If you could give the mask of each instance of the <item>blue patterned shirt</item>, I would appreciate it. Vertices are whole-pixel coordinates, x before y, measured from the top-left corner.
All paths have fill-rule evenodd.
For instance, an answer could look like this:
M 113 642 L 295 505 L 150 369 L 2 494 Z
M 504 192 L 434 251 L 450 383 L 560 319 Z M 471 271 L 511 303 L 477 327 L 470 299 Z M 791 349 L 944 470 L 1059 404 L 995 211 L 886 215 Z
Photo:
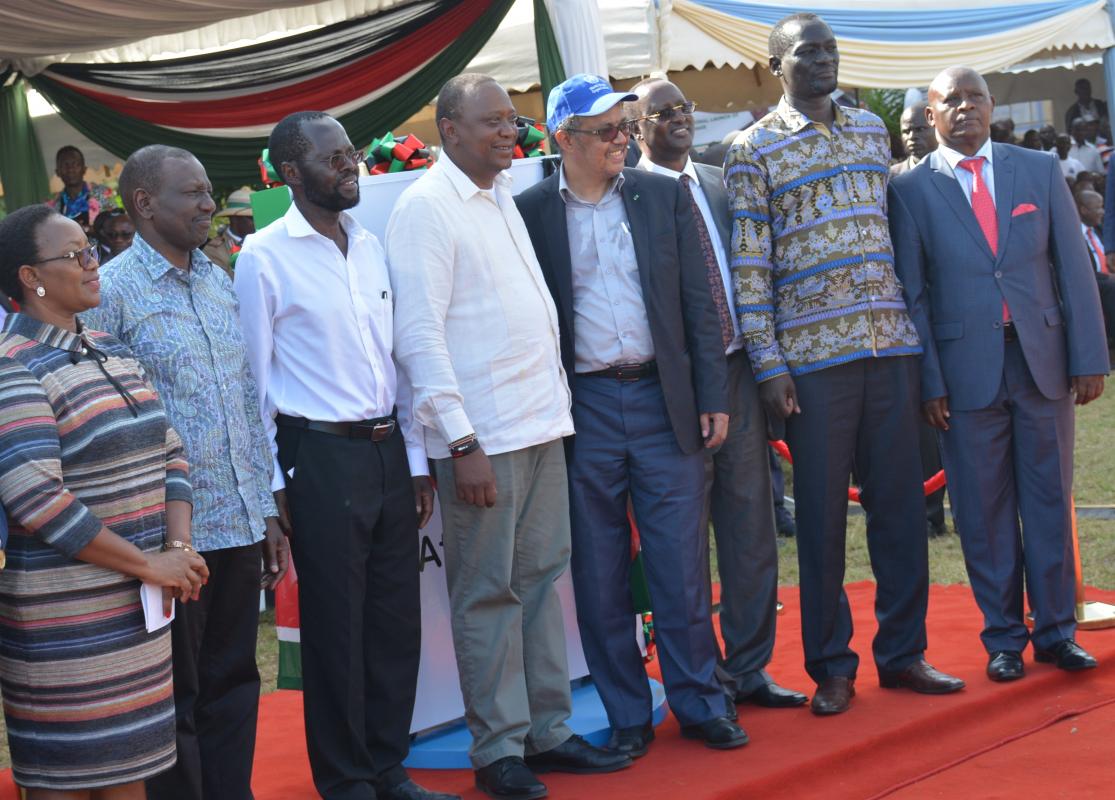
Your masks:
M 777 109 L 738 136 L 725 159 L 725 178 L 732 217 L 731 261 L 739 326 L 758 382 L 784 374 L 799 375 L 867 357 L 913 355 L 921 352 L 918 336 L 910 318 L 895 271 L 886 213 L 891 140 L 880 118 L 865 110 L 837 107 L 832 131 L 808 119 L 782 99 Z
M 271 486 L 272 457 L 258 411 L 257 390 L 247 361 L 238 314 L 238 303 L 229 277 L 198 250 L 192 251 L 189 272 L 173 266 L 137 233 L 131 247 L 101 269 L 101 305 L 81 315 L 85 326 L 110 333 L 126 344 L 144 367 L 164 402 L 170 422 L 183 440 L 193 488 L 193 545 L 201 552 L 246 545 L 261 541 L 265 517 L 276 515 Z

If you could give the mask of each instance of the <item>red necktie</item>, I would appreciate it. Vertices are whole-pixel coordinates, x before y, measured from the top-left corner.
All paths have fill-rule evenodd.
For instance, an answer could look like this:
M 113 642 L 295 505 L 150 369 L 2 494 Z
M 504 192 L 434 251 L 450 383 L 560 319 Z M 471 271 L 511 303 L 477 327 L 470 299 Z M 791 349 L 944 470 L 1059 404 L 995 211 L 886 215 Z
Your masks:
M 689 198 L 695 220 L 700 245 L 706 265 L 708 283 L 721 328 L 723 344 L 726 350 L 735 337 L 734 330 L 724 284 L 709 231 L 690 184 L 690 175 L 682 174 L 679 179 Z
M 973 185 L 970 198 L 971 205 L 979 225 L 988 243 L 993 255 L 997 255 L 998 243 L 998 226 L 996 209 L 994 201 L 982 176 L 982 165 L 985 160 L 983 156 L 962 159 L 957 165 L 973 175 Z M 1003 321 L 1008 322 L 1011 318 L 1005 299 L 1003 303 Z
M 1105 259 L 1105 253 L 1102 245 L 1097 238 L 1091 226 L 1086 226 L 1086 235 L 1090 243 L 1097 258 L 1097 271 L 1105 274 L 1109 274 Z

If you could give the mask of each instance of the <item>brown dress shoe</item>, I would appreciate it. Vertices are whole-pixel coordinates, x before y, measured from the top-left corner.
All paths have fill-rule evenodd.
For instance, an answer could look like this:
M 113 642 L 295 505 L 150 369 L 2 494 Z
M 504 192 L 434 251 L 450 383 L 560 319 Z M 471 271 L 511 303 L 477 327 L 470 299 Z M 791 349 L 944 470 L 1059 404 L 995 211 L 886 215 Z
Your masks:
M 854 678 L 843 676 L 832 676 L 820 682 L 811 702 L 811 709 L 814 714 L 821 715 L 830 715 L 842 713 L 848 710 L 855 694 L 854 685 Z
M 963 680 L 942 673 L 921 659 L 898 672 L 879 671 L 880 687 L 889 689 L 906 688 L 918 693 L 929 694 L 946 694 L 958 691 L 966 687 Z

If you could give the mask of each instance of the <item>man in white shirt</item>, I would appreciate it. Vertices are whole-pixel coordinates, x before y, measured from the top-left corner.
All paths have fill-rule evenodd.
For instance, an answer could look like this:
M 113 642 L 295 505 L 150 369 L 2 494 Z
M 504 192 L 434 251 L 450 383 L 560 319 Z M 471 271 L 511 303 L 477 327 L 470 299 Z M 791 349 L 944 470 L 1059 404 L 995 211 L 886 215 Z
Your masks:
M 1058 134 L 1055 140 L 1055 151 L 1062 175 L 1070 183 L 1074 182 L 1079 173 L 1085 171 L 1084 165 L 1077 159 L 1071 156 L 1072 140 L 1067 134 Z
M 1069 156 L 1078 160 L 1085 170 L 1101 175 L 1106 174 L 1101 153 L 1095 144 L 1087 139 L 1089 121 L 1083 118 L 1077 117 L 1072 123 L 1069 131 L 1073 142 L 1069 152 Z
M 270 156 L 295 200 L 283 218 L 247 239 L 237 261 L 235 281 L 249 361 L 257 379 L 263 419 L 276 459 L 273 487 L 282 525 L 290 536 L 298 577 L 306 738 L 315 786 L 324 798 L 343 800 L 448 800 L 454 796 L 431 793 L 411 781 L 401 763 L 407 757 L 420 651 L 420 616 L 417 532 L 432 514 L 432 493 L 421 435 L 411 420 L 408 391 L 392 360 L 393 295 L 382 249 L 377 239 L 345 212 L 359 201 L 358 166 L 361 160 L 338 121 L 321 112 L 299 112 L 282 119 L 269 138 Z
M 561 363 L 557 317 L 526 230 L 512 199 L 510 168 L 517 134 L 517 114 L 506 92 L 490 77 L 467 73 L 450 80 L 439 93 L 436 115 L 444 151 L 436 164 L 403 193 L 387 226 L 387 261 L 398 296 L 395 319 L 396 355 L 414 388 L 414 409 L 438 478 L 454 642 L 478 788 L 493 797 L 536 798 L 547 792 L 531 771 L 607 772 L 631 765 L 628 758 L 590 746 L 567 727 L 571 705 L 562 611 L 554 581 L 568 568 L 570 549 L 568 491 L 563 438 L 573 433 L 570 393 Z
M 664 79 L 649 79 L 632 88 L 640 99 L 632 104 L 639 122 L 637 137 L 642 153 L 638 168 L 687 182 L 697 221 L 708 235 L 712 259 L 706 266 L 711 291 L 724 297 L 722 333 L 727 358 L 730 421 L 726 440 L 709 458 L 706 470 L 706 498 L 701 531 L 707 533 L 710 515 L 715 530 L 719 572 L 722 587 L 720 620 L 725 652 L 718 671 L 727 693 L 737 702 L 752 702 L 765 707 L 792 707 L 806 703 L 806 695 L 778 686 L 764 669 L 771 659 L 774 644 L 778 575 L 778 557 L 767 451 L 767 427 L 754 376 L 739 330 L 727 255 L 730 239 L 730 218 L 722 168 L 693 163 L 689 155 L 693 138 L 693 106 L 676 85 Z

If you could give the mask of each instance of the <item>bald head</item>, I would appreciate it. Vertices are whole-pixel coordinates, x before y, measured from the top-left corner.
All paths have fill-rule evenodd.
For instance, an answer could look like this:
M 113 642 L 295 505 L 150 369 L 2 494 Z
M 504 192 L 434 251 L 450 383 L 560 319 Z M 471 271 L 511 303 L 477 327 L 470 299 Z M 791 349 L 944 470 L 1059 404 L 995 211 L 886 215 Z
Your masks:
M 641 82 L 632 88 L 638 99 L 630 104 L 638 121 L 637 141 L 644 155 L 656 164 L 680 171 L 684 168 L 693 144 L 694 126 L 693 110 L 680 88 L 668 80 L 659 78 Z
M 1104 197 L 1094 190 L 1085 188 L 1075 191 L 1074 195 L 1079 215 L 1083 223 L 1091 227 L 1097 227 L 1103 224 L 1104 206 Z
M 964 67 L 950 67 L 938 74 L 929 87 L 927 116 L 929 123 L 935 128 L 937 141 L 967 156 L 973 156 L 990 137 L 991 118 L 994 107 L 994 101 L 982 76 L 974 70 Z

